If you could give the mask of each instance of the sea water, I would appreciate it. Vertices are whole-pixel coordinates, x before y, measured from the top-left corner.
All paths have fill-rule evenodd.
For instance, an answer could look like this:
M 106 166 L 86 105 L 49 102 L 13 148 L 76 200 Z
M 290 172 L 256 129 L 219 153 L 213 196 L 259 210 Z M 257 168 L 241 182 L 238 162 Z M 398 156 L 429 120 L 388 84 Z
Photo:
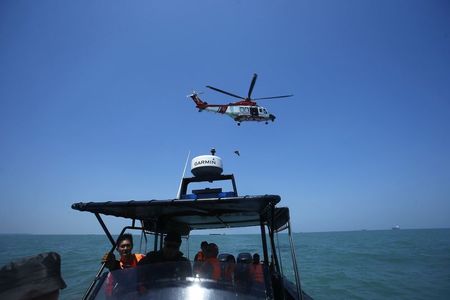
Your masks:
M 450 299 L 450 229 L 405 230 L 305 233 L 294 233 L 293 237 L 302 288 L 315 299 Z M 102 255 L 112 246 L 104 235 L 0 235 L 2 239 L 0 246 L 0 266 L 12 260 L 47 251 L 56 251 L 62 256 L 62 275 L 68 287 L 61 292 L 61 299 L 81 299 L 99 268 Z M 192 259 L 199 247 L 200 242 L 204 240 L 216 243 L 222 252 L 236 255 L 242 252 L 258 253 L 262 256 L 260 235 L 206 235 L 202 236 L 192 235 L 188 241 L 183 240 L 182 251 Z M 292 265 L 288 236 L 280 233 L 275 243 L 279 248 L 284 274 L 294 281 L 294 271 Z M 139 236 L 135 236 L 135 249 L 138 253 L 140 243 Z M 141 249 L 142 253 L 150 249 L 151 239 L 147 250 Z

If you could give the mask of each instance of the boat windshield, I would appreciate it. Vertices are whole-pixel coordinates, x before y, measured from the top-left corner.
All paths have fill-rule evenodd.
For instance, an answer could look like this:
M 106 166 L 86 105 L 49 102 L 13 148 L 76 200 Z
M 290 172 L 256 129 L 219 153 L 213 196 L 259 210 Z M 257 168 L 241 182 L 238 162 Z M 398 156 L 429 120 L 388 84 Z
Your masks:
M 233 298 L 246 299 L 266 299 L 270 291 L 266 291 L 264 276 L 265 269 L 263 265 L 224 263 L 219 263 L 220 268 L 207 268 L 203 265 L 196 263 L 192 266 L 190 262 L 172 262 L 158 263 L 140 266 L 133 268 L 104 273 L 94 291 L 94 296 L 90 299 L 193 299 L 197 300 L 206 299 L 229 299 Z

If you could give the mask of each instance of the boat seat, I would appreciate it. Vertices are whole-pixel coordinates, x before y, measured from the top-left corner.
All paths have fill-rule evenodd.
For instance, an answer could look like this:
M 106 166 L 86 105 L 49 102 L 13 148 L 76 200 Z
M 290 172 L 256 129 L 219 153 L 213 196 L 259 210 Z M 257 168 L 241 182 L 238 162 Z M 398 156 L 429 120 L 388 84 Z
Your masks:
M 234 263 L 236 262 L 235 258 L 232 254 L 226 253 L 222 253 L 218 255 L 218 258 L 219 262 L 224 263 L 228 262 L 230 260 Z
M 239 253 L 237 257 L 237 263 L 241 263 L 248 264 L 252 263 L 253 259 L 251 254 L 247 252 L 243 253 Z
M 249 286 L 251 279 L 250 273 L 250 269 L 252 261 L 252 256 L 250 253 L 246 252 L 247 253 L 239 253 L 237 257 L 237 262 L 234 273 L 236 282 L 240 288 L 250 287 Z

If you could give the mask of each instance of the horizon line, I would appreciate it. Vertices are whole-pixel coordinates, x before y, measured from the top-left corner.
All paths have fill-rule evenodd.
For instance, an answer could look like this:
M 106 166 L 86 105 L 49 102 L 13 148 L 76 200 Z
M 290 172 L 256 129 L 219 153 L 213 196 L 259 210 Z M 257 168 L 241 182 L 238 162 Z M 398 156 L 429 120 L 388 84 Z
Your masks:
M 299 234 L 320 233 L 331 233 L 350 232 L 373 231 L 394 231 L 393 227 L 388 229 L 384 228 L 382 229 L 365 229 L 343 230 L 337 230 L 315 231 L 293 231 L 294 234 Z M 0 235 L 101 235 L 105 235 L 105 233 L 1 233 L 0 231 Z M 450 229 L 450 227 L 425 227 L 423 228 L 402 228 L 398 229 L 399 231 L 412 230 L 423 230 L 446 229 Z M 260 233 L 232 233 L 228 234 L 220 233 L 226 235 L 260 235 Z M 189 236 L 197 236 L 210 235 L 210 233 L 206 233 L 202 234 L 194 233 Z M 120 233 L 110 233 L 113 235 L 117 235 Z M 280 232 L 281 234 L 285 234 L 285 232 Z

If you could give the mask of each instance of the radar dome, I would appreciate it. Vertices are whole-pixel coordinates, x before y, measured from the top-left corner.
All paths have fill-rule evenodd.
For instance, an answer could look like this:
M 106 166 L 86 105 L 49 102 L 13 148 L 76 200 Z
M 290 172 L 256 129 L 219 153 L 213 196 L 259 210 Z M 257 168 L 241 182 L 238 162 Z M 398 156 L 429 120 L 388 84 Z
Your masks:
M 201 177 L 217 176 L 221 174 L 223 170 L 221 158 L 217 156 L 213 155 L 202 155 L 193 158 L 191 162 L 191 171 L 194 176 Z

